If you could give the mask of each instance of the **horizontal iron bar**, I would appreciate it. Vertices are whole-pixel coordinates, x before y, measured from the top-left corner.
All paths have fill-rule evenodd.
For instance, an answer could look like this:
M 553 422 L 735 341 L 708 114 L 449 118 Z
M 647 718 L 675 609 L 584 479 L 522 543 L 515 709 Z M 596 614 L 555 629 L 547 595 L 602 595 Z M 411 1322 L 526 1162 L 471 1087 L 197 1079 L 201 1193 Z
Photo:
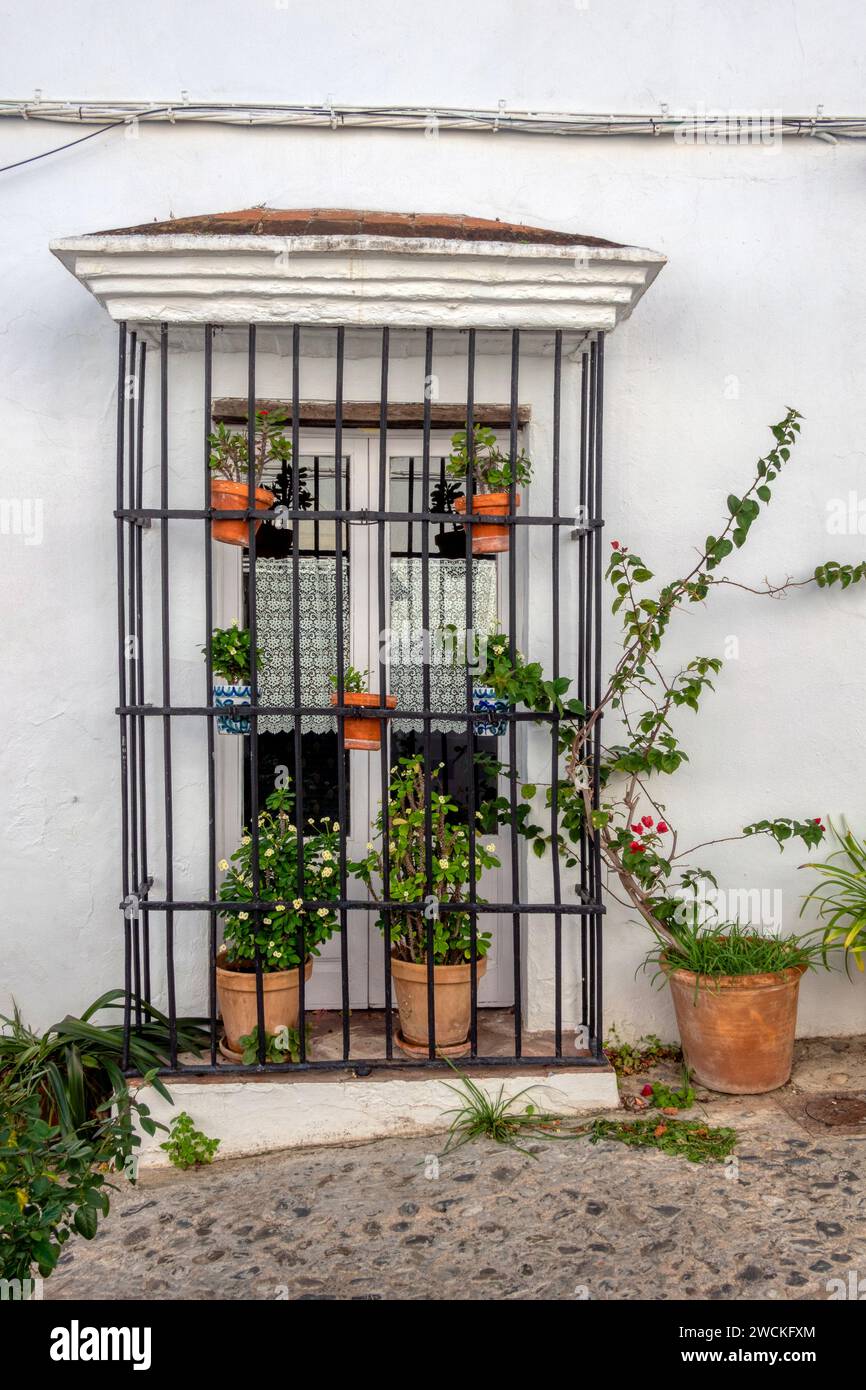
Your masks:
M 447 1061 L 436 1059 L 366 1058 L 322 1060 L 293 1063 L 242 1064 L 234 1063 L 180 1063 L 176 1069 L 164 1068 L 158 1070 L 157 1075 L 172 1077 L 210 1075 L 253 1075 L 290 1074 L 315 1071 L 337 1071 L 360 1072 L 364 1075 L 375 1069 L 392 1071 L 413 1070 L 449 1070 Z M 542 1068 L 598 1068 L 611 1066 L 604 1054 L 592 1049 L 589 1054 L 577 1053 L 567 1056 L 467 1056 L 459 1059 L 459 1067 L 492 1068 L 512 1067 L 524 1069 L 535 1067 Z M 137 1076 L 141 1074 L 128 1068 L 126 1075 Z
M 280 505 L 278 509 L 263 509 L 127 508 L 114 510 L 114 518 L 137 522 L 143 519 L 194 520 L 223 520 L 255 518 L 259 520 L 304 521 L 340 520 L 350 524 L 365 525 L 380 521 L 429 523 L 470 526 L 494 523 L 522 526 L 560 526 L 574 528 L 575 516 L 540 516 L 517 513 L 459 513 L 414 511 L 346 510 L 312 510 L 294 509 Z M 604 525 L 602 520 L 590 519 L 580 525 L 588 529 L 599 528 Z
M 271 706 L 246 704 L 229 706 L 189 706 L 179 707 L 147 704 L 118 706 L 114 712 L 121 715 L 164 716 L 224 716 L 234 711 L 244 716 L 295 715 L 302 717 L 325 716 L 345 714 L 351 717 L 405 719 L 430 722 L 441 719 L 462 724 L 470 720 L 490 723 L 493 717 L 489 711 L 473 711 L 451 712 L 403 710 L 399 708 L 379 708 L 368 706 Z M 586 716 L 568 713 L 503 710 L 495 712 L 495 721 L 528 721 L 569 723 L 581 720 Z M 483 674 L 479 674 L 478 681 L 483 683 Z
M 583 902 L 575 904 L 535 902 L 503 902 L 475 901 L 467 899 L 456 902 L 441 901 L 438 906 L 439 912 L 516 913 L 555 915 L 604 915 L 607 909 L 600 903 Z M 199 911 L 218 910 L 222 913 L 241 911 L 274 912 L 277 900 L 256 898 L 247 900 L 215 899 L 194 900 L 142 900 L 140 905 L 151 911 Z M 334 911 L 341 910 L 392 911 L 405 912 L 413 909 L 413 904 L 402 900 L 338 899 L 329 900 L 304 899 L 305 909 L 324 907 Z M 420 910 L 416 903 L 414 910 Z

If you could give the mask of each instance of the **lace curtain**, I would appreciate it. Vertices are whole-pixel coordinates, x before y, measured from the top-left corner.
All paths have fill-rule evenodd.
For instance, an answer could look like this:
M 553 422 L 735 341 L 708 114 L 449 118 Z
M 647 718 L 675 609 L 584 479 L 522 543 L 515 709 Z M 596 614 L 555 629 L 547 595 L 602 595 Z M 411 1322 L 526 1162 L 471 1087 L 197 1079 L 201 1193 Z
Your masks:
M 430 706 L 434 711 L 466 711 L 466 652 L 472 658 L 473 636 L 466 637 L 465 559 L 432 559 L 429 565 L 430 677 Z M 406 557 L 391 561 L 391 693 L 397 696 L 399 708 L 422 710 L 423 705 L 422 558 Z M 473 633 L 485 637 L 496 624 L 496 562 L 473 559 Z M 422 722 L 396 719 L 392 726 L 397 730 L 423 730 Z M 451 721 L 432 721 L 431 729 L 444 732 L 459 730 L 461 726 Z
M 301 705 L 320 707 L 329 705 L 331 691 L 328 676 L 337 670 L 337 632 L 336 557 L 302 557 L 298 560 L 301 649 L 300 672 Z M 290 704 L 294 702 L 293 633 L 293 562 L 291 558 L 263 558 L 256 561 L 256 588 L 258 643 L 262 653 L 262 668 L 259 675 L 259 703 L 267 705 Z M 345 663 L 349 662 L 349 588 L 348 563 L 342 560 L 342 604 Z M 291 715 L 261 716 L 258 729 L 264 733 L 291 732 L 295 725 Z M 336 720 L 329 716 L 303 716 L 302 732 L 326 733 L 335 730 Z
M 430 626 L 430 703 L 433 710 L 460 712 L 466 709 L 465 668 L 465 560 L 432 558 L 428 566 Z M 307 706 L 327 706 L 330 696 L 329 675 L 336 670 L 337 633 L 336 557 L 298 557 L 301 646 L 300 681 L 301 703 Z M 293 562 L 291 558 L 261 558 L 256 565 L 258 640 L 264 662 L 258 678 L 261 704 L 291 704 L 294 697 L 293 649 Z M 423 709 L 422 564 L 420 557 L 404 557 L 391 560 L 390 581 L 391 597 L 389 642 L 390 692 L 404 709 Z M 484 637 L 496 624 L 496 564 L 488 560 L 473 560 L 474 632 Z M 342 561 L 342 602 L 345 663 L 349 663 L 349 578 L 347 561 Z M 260 732 L 291 732 L 295 724 L 289 714 L 260 717 Z M 337 721 L 328 716 L 307 716 L 302 719 L 302 732 L 326 733 L 334 729 Z M 392 727 L 398 730 L 422 730 L 422 722 L 396 719 Z M 460 727 L 450 721 L 433 721 L 431 728 L 446 733 Z M 370 677 L 375 687 L 379 654 L 374 652 Z

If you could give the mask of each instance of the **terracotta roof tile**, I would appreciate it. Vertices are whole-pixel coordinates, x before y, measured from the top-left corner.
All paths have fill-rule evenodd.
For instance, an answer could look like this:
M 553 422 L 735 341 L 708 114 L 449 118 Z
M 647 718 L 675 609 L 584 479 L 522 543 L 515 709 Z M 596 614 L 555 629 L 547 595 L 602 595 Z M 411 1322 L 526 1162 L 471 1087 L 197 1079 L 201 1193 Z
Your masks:
M 326 235 L 357 235 L 429 238 L 555 245 L 574 245 L 617 248 L 620 244 L 592 236 L 458 214 L 432 214 L 336 209 L 274 209 L 256 208 L 158 221 L 110 230 L 96 235 L 169 234 L 217 234 L 303 236 Z

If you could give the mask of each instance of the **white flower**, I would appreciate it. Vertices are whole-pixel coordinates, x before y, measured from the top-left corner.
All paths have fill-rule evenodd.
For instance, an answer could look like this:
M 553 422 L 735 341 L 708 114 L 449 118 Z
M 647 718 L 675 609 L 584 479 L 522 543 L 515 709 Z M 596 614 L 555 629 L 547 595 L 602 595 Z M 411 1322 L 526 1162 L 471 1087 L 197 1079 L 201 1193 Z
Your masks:
M 250 836 L 244 836 L 241 841 L 242 845 L 248 845 L 250 842 Z
M 241 912 L 238 914 L 239 920 L 244 921 L 248 920 L 249 916 L 248 912 Z
M 293 902 L 293 906 L 296 910 L 300 910 L 303 906 L 303 899 L 297 897 Z
M 265 925 L 271 925 L 273 920 L 269 917 L 264 917 L 263 921 Z M 272 942 L 271 945 L 273 944 Z
M 322 877 L 326 878 L 332 875 L 333 871 L 331 867 L 326 866 L 326 867 L 322 869 Z
M 326 917 L 328 914 L 328 909 L 323 907 L 318 910 L 318 917 Z
M 372 851 L 374 848 L 374 846 L 373 842 L 367 842 L 367 843 L 366 847 L 368 851 Z
M 486 846 L 487 853 L 492 854 L 496 854 L 496 846 L 491 843 Z
M 446 870 L 449 865 L 449 860 L 443 857 L 438 860 L 439 867 Z
M 332 827 L 334 831 L 339 831 L 340 827 L 339 823 L 338 822 L 334 822 Z
M 326 861 L 330 861 L 333 857 L 332 853 L 327 849 L 322 851 L 322 859 Z
M 275 851 L 271 846 L 265 852 L 265 857 L 272 857 Z
M 504 647 L 500 644 L 493 644 L 493 650 L 496 655 L 502 654 Z
M 226 871 L 230 868 L 229 863 L 226 859 L 222 859 L 219 863 L 219 867 L 220 871 Z

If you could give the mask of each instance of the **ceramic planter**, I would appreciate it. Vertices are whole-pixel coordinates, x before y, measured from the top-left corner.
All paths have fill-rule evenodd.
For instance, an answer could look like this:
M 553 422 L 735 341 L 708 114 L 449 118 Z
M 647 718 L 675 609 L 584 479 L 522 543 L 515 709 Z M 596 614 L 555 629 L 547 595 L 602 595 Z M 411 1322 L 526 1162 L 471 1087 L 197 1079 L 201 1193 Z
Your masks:
M 233 1053 L 241 1053 L 240 1039 L 251 1034 L 257 1023 L 257 999 L 255 971 L 228 967 L 226 950 L 223 945 L 217 954 L 216 979 L 219 1004 L 224 1026 L 225 1046 Z M 264 1024 L 266 1033 L 274 1034 L 282 1027 L 297 1029 L 299 1014 L 299 968 L 290 970 L 262 973 Z M 308 982 L 312 972 L 313 960 L 307 959 L 303 978 Z
M 507 721 L 497 718 L 500 714 L 510 711 L 512 707 L 508 701 L 498 695 L 492 686 L 476 682 L 473 686 L 472 704 L 474 713 L 484 713 L 490 716 L 487 721 L 475 721 L 475 733 L 479 736 L 501 737 L 507 732 Z
M 501 522 L 491 523 L 484 522 L 472 525 L 472 555 L 481 555 L 508 551 L 510 547 L 509 526 Z M 493 515 L 500 516 L 508 514 L 510 510 L 510 498 L 507 490 L 502 492 L 476 493 L 472 500 L 472 515 Z M 454 503 L 455 511 L 462 515 L 466 509 L 466 497 L 457 497 Z M 514 501 L 515 511 L 520 505 L 520 494 L 516 493 Z
M 471 963 L 434 966 L 435 1039 L 437 1048 L 456 1056 L 468 1052 L 471 1015 Z M 426 1055 L 429 1045 L 428 1014 L 428 965 L 402 961 L 392 956 L 391 970 L 400 1019 L 400 1033 L 397 1039 L 399 1045 L 412 1055 Z M 486 970 L 486 959 L 482 957 L 476 962 L 476 978 L 480 981 Z
M 671 990 L 686 1064 L 693 1072 L 695 1079 L 712 1090 L 733 1094 L 755 1094 L 777 1089 L 788 1081 L 791 1073 L 800 981 L 806 966 L 791 967 L 779 972 L 738 976 L 706 977 L 665 964 L 664 968 Z
M 381 730 L 382 720 L 346 715 L 344 722 L 344 740 L 346 748 L 370 751 L 378 751 L 381 746 Z M 379 694 L 366 692 L 344 692 L 344 706 L 382 708 L 382 702 Z M 388 694 L 385 698 L 385 707 L 392 709 L 397 708 L 397 698 Z M 337 693 L 332 693 L 330 698 L 331 704 L 335 706 L 339 703 Z
M 249 501 L 248 484 L 215 477 L 211 482 L 211 506 L 214 511 L 225 510 L 238 510 L 247 508 Z M 247 521 L 242 519 L 220 520 L 214 519 L 212 523 L 212 536 L 216 541 L 245 547 L 249 542 L 249 526 Z M 272 508 L 275 496 L 267 489 L 259 487 L 255 491 L 256 511 L 266 511 Z M 256 522 L 255 527 L 257 533 L 262 522 Z
M 249 684 L 231 684 L 215 682 L 213 686 L 213 702 L 215 706 L 231 709 L 238 707 L 247 706 L 251 703 L 251 688 Z M 222 734 L 246 735 L 250 733 L 251 724 L 249 719 L 235 714 L 217 715 L 217 731 Z

